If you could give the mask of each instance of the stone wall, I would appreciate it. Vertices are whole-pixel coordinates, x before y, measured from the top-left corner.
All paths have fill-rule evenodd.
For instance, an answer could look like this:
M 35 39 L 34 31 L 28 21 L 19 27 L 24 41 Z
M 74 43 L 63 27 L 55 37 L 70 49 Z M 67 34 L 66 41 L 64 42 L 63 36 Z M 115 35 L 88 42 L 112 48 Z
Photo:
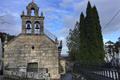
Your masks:
M 61 72 L 62 70 L 61 74 L 63 75 L 66 74 L 66 60 L 62 59 L 60 60 L 61 70 L 62 68 Z
M 20 35 L 20 36 L 14 39 L 15 40 L 7 43 L 9 44 L 6 44 L 4 48 L 5 48 L 4 57 L 4 66 L 10 68 L 18 68 L 23 67 L 27 68 L 27 63 L 36 62 L 38 63 L 38 68 L 46 68 L 48 69 L 48 73 L 50 73 L 51 78 L 55 79 L 59 79 L 60 78 L 59 71 L 59 59 L 58 50 L 57 48 L 58 44 L 48 38 L 47 36 L 43 35 Z

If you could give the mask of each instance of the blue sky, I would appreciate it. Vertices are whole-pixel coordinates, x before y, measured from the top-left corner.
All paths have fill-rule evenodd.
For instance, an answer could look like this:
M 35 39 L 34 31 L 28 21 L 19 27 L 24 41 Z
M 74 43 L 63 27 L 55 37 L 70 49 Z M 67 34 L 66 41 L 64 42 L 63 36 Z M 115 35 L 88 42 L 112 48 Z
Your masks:
M 67 49 L 66 44 L 66 36 L 68 35 L 69 29 L 73 29 L 74 27 L 75 22 L 79 20 L 80 13 L 83 11 L 85 14 L 85 11 L 88 0 L 34 0 L 40 8 L 40 13 L 41 11 L 44 13 L 45 19 L 45 28 L 47 29 L 58 37 L 59 40 L 63 40 L 63 49 L 62 53 L 65 54 L 66 54 Z M 108 25 L 106 27 L 106 25 L 116 13 L 120 8 L 120 0 L 90 0 L 90 1 L 92 5 L 96 5 L 100 16 L 100 19 L 102 27 L 102 31 L 104 39 L 104 43 L 105 42 L 109 40 L 116 41 L 119 36 L 120 36 L 120 14 L 118 14 L 114 20 Z M 8 33 L 17 35 L 18 34 L 21 32 L 21 20 L 20 16 L 23 10 L 26 11 L 26 6 L 33 0 L 0 0 L 0 31 L 2 32 L 6 32 Z M 3 21 L 10 23 L 8 24 L 3 24 Z

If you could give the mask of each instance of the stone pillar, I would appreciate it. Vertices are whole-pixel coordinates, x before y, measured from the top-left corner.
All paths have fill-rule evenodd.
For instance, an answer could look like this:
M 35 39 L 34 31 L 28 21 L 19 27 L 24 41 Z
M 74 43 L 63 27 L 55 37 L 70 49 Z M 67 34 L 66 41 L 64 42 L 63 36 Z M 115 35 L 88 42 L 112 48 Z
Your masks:
M 21 16 L 22 20 L 22 34 L 25 34 L 26 32 L 26 23 L 23 18 L 25 16 L 23 15 Z
M 44 34 L 44 21 L 43 19 L 40 23 L 40 33 L 41 35 Z
M 34 31 L 35 33 L 34 29 L 35 31 L 34 26 L 34 22 L 32 22 L 31 26 L 32 24 L 32 34 L 35 34 Z
M 36 15 L 34 16 L 39 16 L 38 13 L 39 10 L 36 9 L 34 14 Z

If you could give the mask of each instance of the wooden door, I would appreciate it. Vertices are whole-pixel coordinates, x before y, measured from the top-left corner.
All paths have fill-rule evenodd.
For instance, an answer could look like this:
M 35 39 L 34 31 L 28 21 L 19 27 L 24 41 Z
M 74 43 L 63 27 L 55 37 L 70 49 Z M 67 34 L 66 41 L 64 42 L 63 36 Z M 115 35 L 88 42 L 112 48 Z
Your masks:
M 38 63 L 36 62 L 34 63 L 28 63 L 27 68 L 27 72 L 38 72 Z

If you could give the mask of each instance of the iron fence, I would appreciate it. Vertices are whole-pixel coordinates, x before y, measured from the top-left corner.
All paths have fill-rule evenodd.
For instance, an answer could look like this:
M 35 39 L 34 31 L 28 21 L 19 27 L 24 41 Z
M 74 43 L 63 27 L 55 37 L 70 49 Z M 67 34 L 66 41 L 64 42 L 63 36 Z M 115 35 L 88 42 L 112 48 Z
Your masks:
M 103 65 L 91 65 L 76 63 L 78 64 L 74 64 L 73 70 L 75 74 L 76 73 L 79 74 L 86 78 L 88 80 L 120 80 L 120 70 L 119 66 L 114 66 L 102 64 Z

